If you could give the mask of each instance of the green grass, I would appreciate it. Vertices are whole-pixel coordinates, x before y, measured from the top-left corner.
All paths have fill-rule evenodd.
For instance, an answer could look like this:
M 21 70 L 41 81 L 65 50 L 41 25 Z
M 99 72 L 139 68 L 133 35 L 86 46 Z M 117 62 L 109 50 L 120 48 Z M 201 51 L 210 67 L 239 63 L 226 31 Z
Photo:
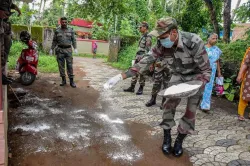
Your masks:
M 127 68 L 131 67 L 131 63 L 132 61 L 135 57 L 137 49 L 138 44 L 136 43 L 123 49 L 119 52 L 118 58 L 118 62 L 107 63 L 109 64 L 113 67 L 124 70 L 129 69 Z
M 44 51 L 39 51 L 39 55 L 38 70 L 39 72 L 48 73 L 53 73 L 58 72 L 58 67 L 57 62 L 55 56 L 50 56 L 43 52 Z M 10 52 L 9 57 L 8 68 L 12 70 L 14 70 L 16 65 L 16 62 L 20 55 L 23 48 L 27 48 L 28 47 L 24 44 L 20 42 L 13 42 Z
M 86 57 L 91 58 L 94 56 L 91 54 L 74 54 L 74 56 L 82 57 Z M 109 56 L 101 54 L 96 54 L 96 58 L 100 58 L 105 59 Z

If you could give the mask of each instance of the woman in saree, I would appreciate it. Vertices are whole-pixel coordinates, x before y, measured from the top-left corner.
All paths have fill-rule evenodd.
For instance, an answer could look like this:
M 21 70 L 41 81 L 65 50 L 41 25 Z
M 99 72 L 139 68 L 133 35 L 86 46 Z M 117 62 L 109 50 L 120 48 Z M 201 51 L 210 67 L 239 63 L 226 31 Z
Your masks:
M 222 53 L 222 51 L 216 46 L 214 45 L 216 44 L 218 39 L 218 35 L 215 33 L 213 33 L 208 36 L 207 44 L 205 45 L 206 51 L 207 51 L 210 63 L 210 67 L 212 68 L 212 74 L 211 72 L 210 82 L 206 84 L 205 89 L 203 95 L 202 101 L 200 105 L 200 109 L 206 112 L 210 111 L 211 103 L 211 97 L 214 83 L 216 72 L 217 70 L 217 73 L 218 77 L 222 77 L 220 67 L 219 60 Z
M 240 70 L 237 77 L 237 82 L 240 83 L 241 83 L 240 96 L 238 107 L 238 118 L 240 121 L 244 121 L 245 120 L 244 115 L 244 113 L 249 101 L 250 101 L 250 46 L 246 51 L 246 52 L 242 61 Z M 249 119 L 250 117 L 250 112 L 249 114 Z

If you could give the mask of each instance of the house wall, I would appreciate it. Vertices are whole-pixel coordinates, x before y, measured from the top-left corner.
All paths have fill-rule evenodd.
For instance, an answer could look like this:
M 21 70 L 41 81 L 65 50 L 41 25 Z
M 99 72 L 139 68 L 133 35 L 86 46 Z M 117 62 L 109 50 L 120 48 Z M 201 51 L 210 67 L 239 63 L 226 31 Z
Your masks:
M 99 54 L 108 55 L 109 53 L 109 42 L 100 40 L 89 40 L 81 39 L 77 39 L 77 44 L 78 52 L 81 53 L 87 53 L 91 54 L 92 52 L 92 41 L 96 41 L 97 43 L 98 48 L 97 49 L 97 54 Z
M 87 32 L 91 32 L 91 28 L 80 27 L 74 26 L 74 30 L 76 31 Z
M 79 53 L 92 54 L 92 41 L 96 41 L 98 46 L 97 50 L 97 54 L 99 54 L 108 55 L 109 53 L 109 43 L 108 41 L 96 40 L 81 39 L 77 39 L 77 49 Z M 51 38 L 47 38 L 49 39 L 45 41 L 43 46 L 44 50 L 49 51 L 50 47 L 51 49 L 52 40 Z

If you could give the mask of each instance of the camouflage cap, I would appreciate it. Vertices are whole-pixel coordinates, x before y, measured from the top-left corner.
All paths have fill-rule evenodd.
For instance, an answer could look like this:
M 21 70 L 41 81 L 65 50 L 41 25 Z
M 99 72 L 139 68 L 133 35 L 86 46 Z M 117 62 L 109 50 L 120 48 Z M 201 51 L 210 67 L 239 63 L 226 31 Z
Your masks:
M 156 23 L 156 25 L 154 29 L 154 30 L 149 33 L 151 35 L 157 37 L 163 34 L 171 29 L 175 27 L 177 28 L 177 23 L 175 19 L 171 17 L 162 17 L 164 18 L 160 18 Z
M 142 22 L 141 23 L 138 27 L 144 27 L 148 28 L 149 26 L 147 22 L 144 21 Z

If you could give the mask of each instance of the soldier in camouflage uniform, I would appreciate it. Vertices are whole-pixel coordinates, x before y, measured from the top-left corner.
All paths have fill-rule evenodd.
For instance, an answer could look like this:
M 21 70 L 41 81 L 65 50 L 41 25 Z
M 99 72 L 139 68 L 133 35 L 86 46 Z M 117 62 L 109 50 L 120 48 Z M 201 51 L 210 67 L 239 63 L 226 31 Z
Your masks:
M 154 65 L 154 82 L 151 94 L 152 95 L 150 100 L 146 103 L 146 106 L 149 107 L 156 104 L 156 98 L 158 93 L 161 89 L 162 84 L 163 85 L 163 89 L 166 89 L 168 84 L 168 82 L 170 78 L 169 69 L 166 62 L 164 61 L 163 57 L 159 57 L 156 61 Z M 161 110 L 164 102 L 165 102 L 166 98 L 163 98 L 162 101 L 160 108 Z
M 21 15 L 21 11 L 20 10 L 16 5 L 12 3 L 12 0 L 1 0 L 0 3 L 0 46 L 1 60 L 2 78 L 2 84 L 4 85 L 9 84 L 12 82 L 9 78 L 8 79 L 4 73 L 5 72 L 5 68 L 10 50 L 11 46 L 11 25 L 9 21 L 9 18 L 11 14 L 11 9 L 13 9 L 17 11 L 19 16 Z
M 151 50 L 141 61 L 132 67 L 126 72 L 118 75 L 110 79 L 104 84 L 104 88 L 108 89 L 115 85 L 119 81 L 135 75 L 138 72 L 143 74 L 158 57 L 163 57 L 169 65 L 171 76 L 168 86 L 175 85 L 184 82 L 194 80 L 199 80 L 203 82 L 203 85 L 197 94 L 188 98 L 185 115 L 180 120 L 178 128 L 179 133 L 175 141 L 173 152 L 175 157 L 181 156 L 183 152 L 182 145 L 183 141 L 187 134 L 193 133 L 195 126 L 195 119 L 196 111 L 204 89 L 205 84 L 210 81 L 211 70 L 207 53 L 204 46 L 204 43 L 198 35 L 191 33 L 178 30 L 176 20 L 170 17 L 166 17 L 158 20 L 155 29 L 150 34 L 157 37 L 160 42 L 154 47 Z M 164 104 L 163 111 L 164 109 L 163 119 L 160 125 L 164 131 L 164 139 L 162 147 L 162 150 L 165 155 L 171 154 L 171 129 L 175 124 L 174 117 L 177 107 L 181 100 L 178 98 L 169 98 Z
M 135 61 L 135 63 L 138 63 L 143 57 L 150 49 L 152 44 L 151 39 L 152 41 L 152 37 L 149 35 L 148 34 L 148 29 L 149 27 L 147 22 L 142 22 L 139 28 L 139 29 L 142 34 L 142 35 L 139 42 L 138 46 L 138 50 L 136 54 Z M 132 78 L 131 82 L 131 86 L 129 88 L 125 89 L 124 88 L 124 92 L 134 92 L 134 90 L 136 83 L 139 77 L 139 82 L 140 86 L 136 94 L 139 95 L 143 94 L 143 88 L 145 85 L 145 77 L 142 75 L 138 73 L 139 74 L 134 75 Z
M 73 46 L 76 54 L 77 52 L 76 45 L 76 41 L 74 32 L 72 28 L 67 27 L 67 19 L 66 17 L 62 17 L 61 20 L 61 27 L 57 28 L 54 35 L 52 45 L 50 52 L 51 56 L 53 52 L 54 47 L 55 49 L 56 47 L 55 51 L 57 58 L 58 65 L 59 67 L 60 75 L 62 78 L 62 82 L 60 85 L 60 86 L 64 86 L 66 84 L 65 67 L 65 62 L 66 60 L 67 72 L 68 76 L 70 80 L 70 86 L 74 88 L 76 88 L 76 86 L 73 79 L 74 78 L 73 71 L 73 63 L 72 48 L 72 44 Z

